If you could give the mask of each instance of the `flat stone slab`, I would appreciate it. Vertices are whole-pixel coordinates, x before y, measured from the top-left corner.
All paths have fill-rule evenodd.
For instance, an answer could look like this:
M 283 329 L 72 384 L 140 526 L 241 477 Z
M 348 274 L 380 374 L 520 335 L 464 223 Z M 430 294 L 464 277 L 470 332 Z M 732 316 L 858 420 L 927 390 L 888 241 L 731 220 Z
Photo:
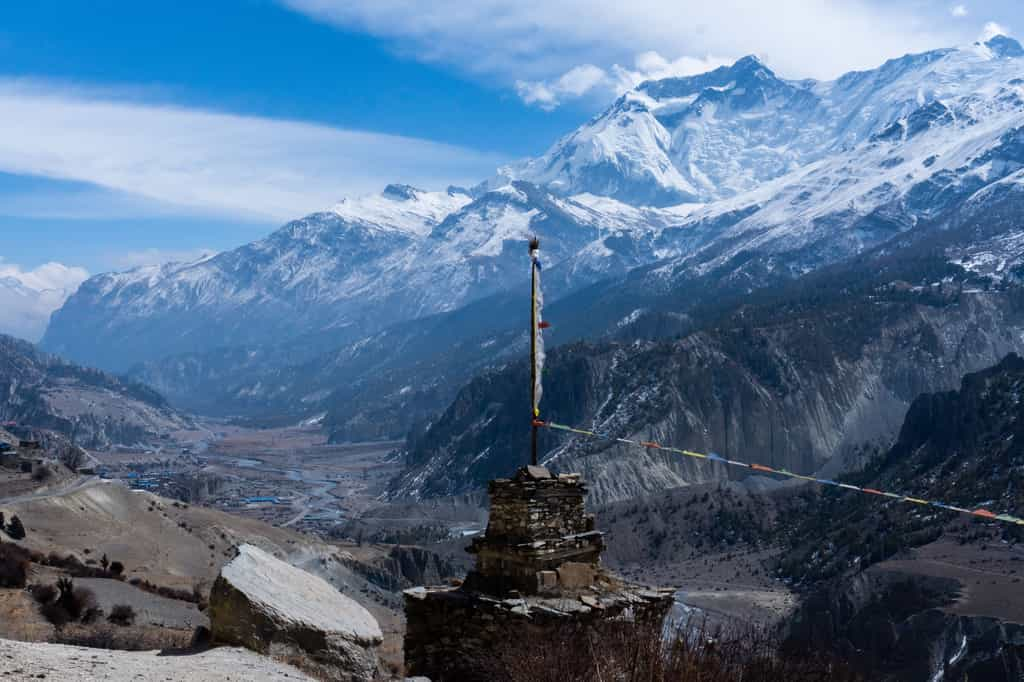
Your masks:
M 540 480 L 551 479 L 552 475 L 546 467 L 535 465 L 526 465 L 525 470 L 529 477 Z

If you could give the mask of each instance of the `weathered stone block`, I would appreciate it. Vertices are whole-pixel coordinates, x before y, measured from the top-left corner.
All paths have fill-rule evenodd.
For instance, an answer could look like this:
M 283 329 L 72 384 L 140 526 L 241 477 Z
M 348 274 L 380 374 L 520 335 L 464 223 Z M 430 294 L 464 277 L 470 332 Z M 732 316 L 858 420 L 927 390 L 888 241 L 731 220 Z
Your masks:
M 538 480 L 551 479 L 552 475 L 548 469 L 542 466 L 528 465 L 526 471 L 530 477 Z
M 555 591 L 558 587 L 558 575 L 556 571 L 551 570 L 537 571 L 537 592 L 542 594 Z
M 383 639 L 379 625 L 367 610 L 320 578 L 294 567 L 251 545 L 242 545 L 234 559 L 223 567 L 211 591 L 209 613 L 214 641 L 242 646 L 266 655 L 288 658 L 313 673 L 334 680 L 353 682 L 367 682 L 376 678 L 379 672 L 378 647 Z
M 589 586 L 593 584 L 596 578 L 596 568 L 593 564 L 589 564 L 576 562 L 565 562 L 557 569 L 558 581 L 561 587 L 565 589 L 581 589 Z

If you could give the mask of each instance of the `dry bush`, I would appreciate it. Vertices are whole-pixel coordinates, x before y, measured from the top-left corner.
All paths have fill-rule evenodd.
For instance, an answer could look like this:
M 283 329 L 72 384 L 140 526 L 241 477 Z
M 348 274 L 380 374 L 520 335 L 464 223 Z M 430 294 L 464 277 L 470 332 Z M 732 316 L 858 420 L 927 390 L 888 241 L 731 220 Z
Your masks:
M 130 605 L 120 604 L 113 607 L 107 621 L 113 624 L 124 627 L 133 624 L 135 617 L 134 609 Z
M 6 527 L 6 532 L 9 537 L 14 540 L 20 540 L 25 538 L 26 532 L 23 524 L 19 516 L 13 515 Z
M 203 603 L 203 597 L 201 592 L 196 585 L 190 590 L 157 585 L 141 578 L 136 577 L 129 580 L 129 584 L 141 590 L 170 599 L 198 604 Z
M 55 586 L 34 586 L 31 591 L 33 596 L 39 604 L 42 615 L 52 624 L 59 629 L 70 623 L 77 622 L 92 622 L 99 618 L 101 612 L 97 605 L 94 593 L 86 588 L 75 588 L 72 578 L 59 578 Z
M 104 624 L 90 626 L 70 625 L 58 632 L 52 640 L 56 643 L 94 648 L 133 651 L 172 650 L 183 650 L 188 648 L 192 635 L 191 631 L 156 627 L 121 627 Z
M 510 638 L 484 666 L 487 679 L 503 682 L 590 682 L 594 680 L 613 680 L 620 682 L 775 682 L 782 680 L 797 682 L 851 682 L 861 679 L 837 661 L 787 657 L 780 653 L 778 642 L 768 631 L 752 627 L 729 633 L 722 631 L 709 632 L 704 622 L 681 628 L 678 635 L 666 636 L 662 627 L 625 623 L 607 623 L 596 626 L 566 627 L 555 631 L 531 629 Z
M 25 588 L 32 553 L 17 545 L 3 542 L 0 546 L 0 587 L 17 588 Z
M 54 585 L 42 584 L 30 586 L 29 591 L 37 602 L 41 605 L 44 605 L 55 601 L 58 594 L 58 590 Z

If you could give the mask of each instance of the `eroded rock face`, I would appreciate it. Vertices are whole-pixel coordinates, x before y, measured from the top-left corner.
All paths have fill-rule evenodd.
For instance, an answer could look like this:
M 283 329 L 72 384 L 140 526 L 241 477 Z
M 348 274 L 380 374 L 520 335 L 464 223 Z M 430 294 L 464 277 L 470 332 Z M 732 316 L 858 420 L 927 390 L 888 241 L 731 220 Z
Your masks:
M 294 567 L 251 545 L 242 545 L 234 559 L 224 566 L 212 589 L 209 611 L 213 636 L 216 641 L 243 646 L 258 652 L 286 659 L 313 673 L 331 679 L 355 682 L 375 679 L 379 669 L 377 649 L 383 640 L 379 624 L 367 610 L 320 578 Z

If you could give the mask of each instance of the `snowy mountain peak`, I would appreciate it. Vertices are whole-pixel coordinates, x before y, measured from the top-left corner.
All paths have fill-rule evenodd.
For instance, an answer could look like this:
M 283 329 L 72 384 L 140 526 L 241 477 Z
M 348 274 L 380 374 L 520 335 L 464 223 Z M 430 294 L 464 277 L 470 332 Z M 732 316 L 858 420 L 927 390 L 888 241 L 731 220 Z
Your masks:
M 400 201 L 416 199 L 420 194 L 425 194 L 425 191 L 406 184 L 388 184 L 382 193 L 386 197 Z
M 502 169 L 502 178 L 528 180 L 563 195 L 589 194 L 608 197 L 634 205 L 665 206 L 682 203 L 718 201 L 747 192 L 830 155 L 895 135 L 911 134 L 927 120 L 929 126 L 951 121 L 977 106 L 977 100 L 1013 82 L 1017 58 L 1024 55 L 1024 48 L 1014 39 L 998 35 L 985 43 L 960 49 L 943 49 L 891 59 L 873 70 L 848 73 L 832 82 L 781 79 L 753 54 L 703 74 L 646 81 L 618 99 L 607 110 L 555 144 L 542 156 Z
M 396 233 L 419 236 L 425 236 L 448 215 L 471 201 L 467 194 L 455 192 L 430 192 L 407 185 L 393 184 L 387 186 L 381 194 L 364 196 L 353 199 L 344 199 L 330 209 L 332 213 L 349 225 L 378 232 Z
M 728 66 L 723 66 L 708 72 L 691 76 L 675 77 L 646 81 L 637 86 L 635 92 L 641 93 L 657 102 L 669 103 L 673 100 L 693 97 L 702 93 L 720 92 L 768 83 L 784 83 L 754 55 L 749 55 Z
M 1002 58 L 1015 58 L 1024 57 L 1024 47 L 1016 40 L 1010 37 L 1003 35 L 996 35 L 983 44 L 997 57 Z

